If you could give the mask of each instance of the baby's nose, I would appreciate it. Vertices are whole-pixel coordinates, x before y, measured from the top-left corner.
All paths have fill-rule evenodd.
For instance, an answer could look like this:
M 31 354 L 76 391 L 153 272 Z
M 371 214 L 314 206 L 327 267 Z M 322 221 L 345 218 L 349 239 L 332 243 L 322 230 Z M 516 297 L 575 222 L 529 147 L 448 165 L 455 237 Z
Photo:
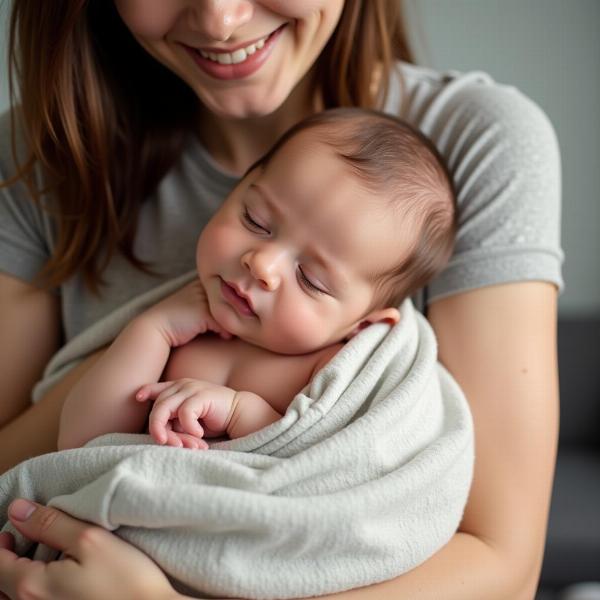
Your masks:
M 279 287 L 281 279 L 279 270 L 281 257 L 277 255 L 277 252 L 261 251 L 250 252 L 246 253 L 242 259 L 243 266 L 247 269 L 262 288 L 268 291 L 273 291 Z

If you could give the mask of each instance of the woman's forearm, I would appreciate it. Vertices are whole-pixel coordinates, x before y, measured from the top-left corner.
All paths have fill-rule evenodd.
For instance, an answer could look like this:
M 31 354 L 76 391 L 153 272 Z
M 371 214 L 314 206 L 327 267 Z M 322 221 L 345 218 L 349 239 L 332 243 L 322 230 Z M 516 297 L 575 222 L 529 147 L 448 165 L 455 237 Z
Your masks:
M 59 418 L 64 398 L 55 395 L 42 402 L 31 406 L 17 417 L 0 429 L 0 473 L 4 473 L 26 459 L 57 450 L 57 439 Z
M 170 346 L 161 332 L 146 319 L 138 317 L 125 328 L 94 366 L 80 379 L 66 399 L 61 416 L 58 443 L 59 449 L 78 447 L 97 436 L 112 432 L 140 432 L 147 415 L 148 405 L 135 401 L 135 395 L 142 385 L 159 380 L 169 356 Z
M 533 573 L 525 580 L 519 570 L 513 571 L 511 562 L 481 540 L 471 535 L 458 532 L 447 545 L 424 563 L 400 577 L 381 583 L 336 594 L 321 596 L 319 600 L 385 600 L 392 598 L 411 600 L 508 600 L 530 600 L 534 597 L 537 574 Z
M 56 384 L 35 404 L 30 406 L 15 419 L 0 429 L 0 473 L 5 472 L 20 462 L 29 458 L 57 450 L 57 440 L 60 415 L 66 397 L 74 385 L 81 377 L 98 359 L 101 354 L 102 350 L 90 356 L 73 369 Z

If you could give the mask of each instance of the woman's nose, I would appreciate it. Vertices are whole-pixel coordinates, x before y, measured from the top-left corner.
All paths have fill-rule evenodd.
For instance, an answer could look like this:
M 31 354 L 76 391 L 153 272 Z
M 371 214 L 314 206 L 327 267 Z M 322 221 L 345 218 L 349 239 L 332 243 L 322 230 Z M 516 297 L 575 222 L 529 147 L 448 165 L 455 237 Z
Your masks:
M 191 27 L 200 32 L 211 40 L 224 42 L 228 40 L 237 29 L 252 19 L 254 12 L 253 2 L 249 0 L 194 0 L 189 3 L 188 13 Z
M 250 273 L 262 288 L 268 291 L 273 291 L 277 289 L 281 282 L 280 266 L 279 262 L 280 256 L 277 252 L 263 249 L 246 252 L 242 258 L 242 264 Z

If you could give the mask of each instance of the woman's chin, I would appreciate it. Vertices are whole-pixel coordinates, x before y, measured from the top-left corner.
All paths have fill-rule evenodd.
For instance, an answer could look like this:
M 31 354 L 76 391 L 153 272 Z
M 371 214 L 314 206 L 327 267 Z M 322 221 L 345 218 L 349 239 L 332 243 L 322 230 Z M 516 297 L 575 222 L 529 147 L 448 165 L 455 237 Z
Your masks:
M 198 96 L 207 110 L 220 118 L 242 120 L 259 118 L 267 116 L 278 110 L 284 102 L 286 97 L 285 94 L 264 93 L 262 94 L 253 94 L 249 91 L 237 90 L 226 93 L 208 97 L 204 94 L 199 93 Z

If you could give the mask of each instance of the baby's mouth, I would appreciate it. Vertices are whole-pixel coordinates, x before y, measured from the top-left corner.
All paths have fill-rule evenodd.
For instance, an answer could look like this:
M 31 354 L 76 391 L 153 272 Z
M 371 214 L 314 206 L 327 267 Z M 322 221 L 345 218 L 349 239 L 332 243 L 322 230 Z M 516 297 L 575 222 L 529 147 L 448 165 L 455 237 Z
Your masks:
M 241 294 L 233 283 L 230 283 L 220 278 L 221 288 L 221 292 L 224 298 L 236 311 L 244 316 L 250 316 L 255 317 L 257 316 L 253 309 L 250 298 Z

